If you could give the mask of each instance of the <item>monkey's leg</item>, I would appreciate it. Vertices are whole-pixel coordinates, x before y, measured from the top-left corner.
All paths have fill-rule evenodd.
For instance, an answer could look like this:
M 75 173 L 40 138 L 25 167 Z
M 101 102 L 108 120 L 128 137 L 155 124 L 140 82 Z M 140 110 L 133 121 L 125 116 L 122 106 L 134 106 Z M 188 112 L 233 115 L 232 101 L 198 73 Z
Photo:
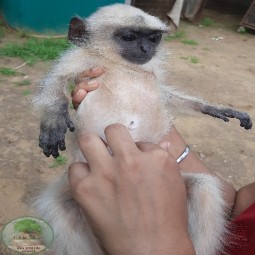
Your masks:
M 188 214 L 189 232 L 197 255 L 213 255 L 218 254 L 217 252 L 221 251 L 223 247 L 225 234 L 227 233 L 226 222 L 227 224 L 225 212 L 227 207 L 222 195 L 220 179 L 207 174 L 198 174 L 182 173 L 186 183 L 188 198 Z
M 80 208 L 72 197 L 69 188 L 67 173 L 65 172 L 64 176 L 63 176 L 55 182 L 49 185 L 43 193 L 37 198 L 33 205 L 39 217 L 49 223 L 53 230 L 54 234 L 54 238 L 51 250 L 53 255 L 102 255 L 104 254 L 86 221 L 86 220 Z
M 235 118 L 240 120 L 240 126 L 248 130 L 252 128 L 252 121 L 250 117 L 247 113 L 238 111 L 233 109 L 216 106 L 210 105 L 200 99 L 191 96 L 185 95 L 179 92 L 175 91 L 169 86 L 161 86 L 161 91 L 163 95 L 163 98 L 167 106 L 168 107 L 173 108 L 180 112 L 190 111 L 195 111 L 215 117 L 223 120 L 228 123 L 229 118 Z

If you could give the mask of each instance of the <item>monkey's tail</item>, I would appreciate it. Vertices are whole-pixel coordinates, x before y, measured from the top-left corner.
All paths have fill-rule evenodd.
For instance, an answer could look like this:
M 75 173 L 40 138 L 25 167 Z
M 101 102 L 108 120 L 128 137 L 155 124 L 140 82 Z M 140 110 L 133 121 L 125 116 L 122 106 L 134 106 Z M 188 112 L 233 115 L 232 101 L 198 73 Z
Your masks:
M 33 206 L 41 219 L 45 220 L 53 228 L 54 236 L 54 240 L 51 248 L 54 255 L 102 255 L 104 254 L 86 221 L 86 220 L 81 210 L 72 197 L 70 191 L 67 176 L 67 172 L 62 177 L 55 182 L 49 185 L 46 189 L 36 200 L 33 204 Z
M 188 198 L 189 229 L 189 233 L 193 242 L 196 253 L 196 255 L 215 255 L 222 251 L 225 244 L 225 238 L 228 231 L 227 224 L 227 217 L 226 213 L 227 205 L 223 198 L 222 185 L 219 178 L 206 174 L 199 174 L 183 173 L 183 174 L 187 188 Z

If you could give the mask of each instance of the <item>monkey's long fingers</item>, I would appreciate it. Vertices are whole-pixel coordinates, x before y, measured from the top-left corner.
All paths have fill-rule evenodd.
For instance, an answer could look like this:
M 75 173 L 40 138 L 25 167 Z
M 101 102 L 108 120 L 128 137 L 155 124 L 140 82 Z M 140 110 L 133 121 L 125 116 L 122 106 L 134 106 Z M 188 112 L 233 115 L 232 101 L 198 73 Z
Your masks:
M 45 131 L 43 127 L 41 127 L 41 129 L 39 139 L 39 147 L 42 148 L 43 152 L 45 155 L 45 156 L 49 157 L 51 154 L 50 146 L 48 142 L 50 137 L 48 133 L 46 132 Z
M 46 156 L 48 155 L 52 155 L 55 159 L 56 158 L 59 156 L 59 149 L 62 151 L 66 149 L 65 142 L 65 138 L 66 128 L 64 129 L 58 128 L 60 129 L 52 130 L 52 131 L 50 135 L 49 145 L 47 146 L 46 147 L 43 151 Z
M 252 128 L 252 121 L 250 117 L 247 113 L 243 112 L 235 111 L 237 110 L 230 109 L 226 108 L 228 109 L 223 109 L 223 111 L 224 115 L 230 118 L 235 118 L 240 120 L 240 126 L 243 127 L 247 130 Z
M 202 112 L 211 116 L 222 119 L 227 122 L 229 121 L 229 118 L 235 118 L 240 120 L 240 126 L 245 128 L 247 130 L 252 128 L 252 121 L 250 117 L 247 113 L 237 111 L 232 109 L 226 108 L 219 108 L 212 106 L 206 106 L 203 110 Z
M 70 131 L 73 132 L 75 129 L 75 127 L 73 123 L 70 118 L 69 113 L 66 118 L 66 124 Z
M 43 127 L 41 127 L 41 130 L 39 138 L 39 147 L 42 148 L 44 155 L 48 157 L 51 155 L 55 158 L 57 158 L 59 155 L 58 149 L 60 149 L 62 151 L 66 149 L 65 142 L 65 135 L 67 128 L 60 127 L 54 128 L 49 128 L 47 129 Z

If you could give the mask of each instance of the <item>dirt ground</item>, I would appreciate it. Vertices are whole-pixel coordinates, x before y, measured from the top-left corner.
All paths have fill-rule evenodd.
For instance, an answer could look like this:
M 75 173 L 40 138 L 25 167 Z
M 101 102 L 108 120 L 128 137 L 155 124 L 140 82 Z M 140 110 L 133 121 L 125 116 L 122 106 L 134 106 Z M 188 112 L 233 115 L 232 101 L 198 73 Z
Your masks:
M 193 95 L 198 96 L 212 103 L 233 107 L 242 111 L 247 111 L 255 121 L 255 36 L 251 34 L 238 34 L 231 24 L 238 24 L 240 18 L 226 15 L 217 15 L 213 13 L 213 19 L 220 24 L 212 27 L 201 27 L 183 22 L 180 29 L 185 32 L 186 38 L 195 40 L 199 45 L 186 45 L 179 40 L 169 41 L 169 48 L 172 53 L 169 62 L 170 84 Z M 49 67 L 50 63 L 41 62 L 31 66 L 27 65 L 18 70 L 27 76 L 0 76 L 0 106 L 1 110 L 0 121 L 0 226 L 14 218 L 32 214 L 29 204 L 31 200 L 45 185 L 63 172 L 64 167 L 50 168 L 53 159 L 44 157 L 38 146 L 38 135 L 39 131 L 37 118 L 33 114 L 29 104 L 29 96 L 22 95 L 25 89 L 35 90 L 35 85 Z M 254 129 L 247 131 L 239 127 L 238 121 L 232 120 L 228 123 L 201 115 L 180 117 L 175 124 L 188 143 L 206 165 L 226 180 L 231 182 L 238 188 L 255 180 L 255 136 Z M 0 66 L 14 68 L 22 64 L 22 60 L 10 58 L 1 58 Z M 21 40 L 13 35 L 6 34 L 0 44 L 1 48 L 6 42 Z M 20 81 L 25 78 L 32 81 L 31 85 L 20 87 L 15 86 L 14 82 Z M 70 152 L 63 153 L 70 159 Z M 197 63 L 191 63 L 195 59 Z M 218 38 L 218 41 L 211 38 Z

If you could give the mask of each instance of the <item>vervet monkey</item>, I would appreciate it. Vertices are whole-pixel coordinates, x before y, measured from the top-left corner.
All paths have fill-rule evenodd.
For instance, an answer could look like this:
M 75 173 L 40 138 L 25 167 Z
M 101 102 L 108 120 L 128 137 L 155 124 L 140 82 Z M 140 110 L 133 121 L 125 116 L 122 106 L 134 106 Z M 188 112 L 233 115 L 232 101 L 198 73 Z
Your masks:
M 39 143 L 45 155 L 55 157 L 59 155 L 58 149 L 65 150 L 65 134 L 68 127 L 72 132 L 76 126 L 78 133 L 95 133 L 105 140 L 104 131 L 105 127 L 114 123 L 119 123 L 126 126 L 135 141 L 153 142 L 157 143 L 171 129 L 172 117 L 175 112 L 194 111 L 201 112 L 226 121 L 230 118 L 236 118 L 240 120 L 240 125 L 246 129 L 252 128 L 252 122 L 248 114 L 231 109 L 210 105 L 199 99 L 181 93 L 168 86 L 165 75 L 167 63 L 165 42 L 161 38 L 170 31 L 168 27 L 157 18 L 129 5 L 117 4 L 101 8 L 87 19 L 76 17 L 71 20 L 68 35 L 69 40 L 75 45 L 63 54 L 49 73 L 41 82 L 39 92 L 34 101 L 35 106 L 41 114 L 41 129 Z M 85 217 L 71 195 L 66 172 L 60 179 L 49 186 L 43 194 L 36 200 L 36 207 L 41 218 L 49 222 L 53 228 L 55 235 L 53 250 L 55 255 L 95 255 L 104 254 L 86 221 Z M 223 237 L 226 230 L 226 222 L 224 213 L 225 203 L 222 197 L 221 184 L 217 178 L 209 175 L 183 173 L 188 193 L 189 227 L 189 233 L 194 245 L 197 255 L 215 255 L 222 247 Z M 65 91 L 69 79 L 74 79 L 83 71 L 96 66 L 103 66 L 106 72 L 98 79 L 102 85 L 96 90 L 88 94 L 78 107 L 75 125 L 71 120 L 68 111 L 68 102 Z M 78 148 L 74 160 L 85 161 Z

